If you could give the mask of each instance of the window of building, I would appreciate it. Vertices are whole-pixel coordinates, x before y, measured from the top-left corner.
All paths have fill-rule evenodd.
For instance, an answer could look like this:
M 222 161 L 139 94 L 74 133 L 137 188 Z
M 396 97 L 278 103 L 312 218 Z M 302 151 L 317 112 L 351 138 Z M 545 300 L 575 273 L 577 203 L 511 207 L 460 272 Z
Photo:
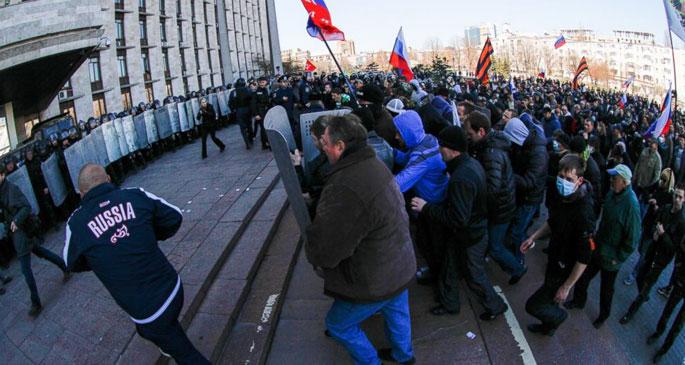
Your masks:
M 95 54 L 89 58 L 89 69 L 90 79 L 91 83 L 101 81 L 101 76 L 100 63 L 99 54 Z
M 159 0 L 159 5 L 160 13 L 161 15 L 165 15 L 165 0 Z
M 122 101 L 122 105 L 124 110 L 128 110 L 132 109 L 133 106 L 130 88 L 123 88 L 121 89 Z
M 152 83 L 149 83 L 145 85 L 145 91 L 147 102 L 150 103 L 154 102 L 154 94 L 153 87 Z
M 182 15 L 181 1 L 180 0 L 176 0 L 176 3 L 177 17 L 179 17 L 179 19 Z
M 116 45 L 117 47 L 121 47 L 125 46 L 124 20 L 122 15 L 118 13 L 117 12 L 115 20 L 116 40 Z
M 195 2 L 193 1 L 189 2 L 191 3 L 191 17 L 194 22 L 195 19 Z
M 147 45 L 147 34 L 146 21 L 144 17 L 139 18 L 139 29 L 140 33 L 139 33 L 141 45 Z
M 62 113 L 70 115 L 73 120 L 77 120 L 76 119 L 75 107 L 73 99 L 68 101 L 62 102 L 59 103 L 59 107 Z
M 143 69 L 144 79 L 146 81 L 150 81 L 151 79 L 151 72 L 149 59 L 149 55 L 147 50 L 143 50 L 141 53 L 141 60 Z
M 182 72 L 185 73 L 186 73 L 187 70 L 185 57 L 185 53 L 182 49 L 180 53 L 181 62 Z
M 197 49 L 196 49 L 194 53 L 195 54 L 196 68 L 199 74 L 200 70 L 200 66 L 199 53 Z
M 128 77 L 127 65 L 126 56 L 126 52 L 124 51 L 121 51 L 117 52 L 117 59 L 119 75 L 120 78 Z
M 93 94 L 93 116 L 97 118 L 107 113 L 106 104 L 104 96 L 104 93 L 100 93 L 96 94 Z
M 179 43 L 183 43 L 184 42 L 184 38 L 183 31 L 182 22 L 178 21 L 180 22 L 177 22 L 178 33 Z
M 115 9 L 123 9 L 124 7 L 124 0 L 114 0 Z
M 187 94 L 189 93 L 189 89 L 188 80 L 185 76 L 183 79 L 183 81 L 184 93 Z
M 167 80 L 166 83 L 166 96 L 173 96 L 173 89 L 171 80 Z
M 162 52 L 162 58 L 165 76 L 167 78 L 171 77 L 170 76 L 170 71 L 168 55 L 168 49 L 163 49 Z
M 24 123 L 24 127 L 26 137 L 31 136 L 31 133 L 33 126 L 39 123 L 39 119 L 37 118 L 29 120 L 25 122 Z
M 211 52 L 208 48 L 207 53 L 207 55 L 209 70 L 211 74 L 213 72 L 213 68 L 211 54 Z
M 167 42 L 166 25 L 165 20 L 164 18 L 160 18 L 160 37 L 162 42 Z
M 140 0 L 138 1 L 139 5 L 139 12 L 146 12 L 146 1 L 144 0 Z
M 202 81 L 202 77 L 200 76 L 198 76 L 198 88 L 199 90 L 203 90 L 204 89 Z

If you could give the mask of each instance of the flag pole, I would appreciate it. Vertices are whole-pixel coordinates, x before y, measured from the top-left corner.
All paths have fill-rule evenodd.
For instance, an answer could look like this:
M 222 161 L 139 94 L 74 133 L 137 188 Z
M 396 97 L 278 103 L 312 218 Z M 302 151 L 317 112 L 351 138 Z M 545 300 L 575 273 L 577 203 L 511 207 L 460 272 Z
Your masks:
M 677 105 L 678 107 L 677 100 L 678 96 L 677 87 L 677 80 L 676 65 L 674 48 L 671 29 L 670 30 L 670 26 L 668 31 L 669 35 L 670 43 L 672 53 L 672 57 L 674 76 L 674 88 L 676 92 L 675 93 L 674 101 L 675 101 L 674 111 L 674 115 L 677 110 Z
M 360 106 L 355 94 L 354 90 L 338 61 L 329 45 L 323 32 L 319 27 L 315 25 L 319 31 L 319 34 L 321 34 L 321 38 L 329 52 L 342 76 L 345 82 L 350 90 L 351 96 L 358 108 Z

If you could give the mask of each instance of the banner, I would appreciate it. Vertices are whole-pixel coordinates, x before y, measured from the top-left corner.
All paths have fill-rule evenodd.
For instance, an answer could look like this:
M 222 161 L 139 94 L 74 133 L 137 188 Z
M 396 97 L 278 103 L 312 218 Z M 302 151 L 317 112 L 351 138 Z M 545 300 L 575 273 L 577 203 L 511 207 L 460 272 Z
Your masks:
M 114 127 L 118 138 L 119 148 L 123 157 L 128 155 L 130 153 L 127 142 L 124 130 L 123 123 L 121 118 L 120 118 L 113 121 Z M 130 116 L 126 118 L 130 118 Z
M 181 131 L 180 126 L 180 118 L 179 111 L 177 105 L 177 103 L 171 103 L 173 104 L 168 104 L 167 107 L 170 119 L 171 129 L 173 134 L 179 133 Z
M 185 132 L 191 129 L 191 128 L 188 121 L 188 116 L 186 110 L 186 102 L 180 102 L 176 104 L 179 118 L 180 126 L 180 130 L 181 132 Z
M 225 117 L 229 115 L 228 100 L 228 98 L 227 91 L 218 91 L 217 94 L 219 107 L 219 111 L 218 111 L 221 117 Z
M 40 213 L 40 209 L 30 180 L 26 166 L 21 166 L 15 171 L 10 174 L 6 178 L 7 180 L 15 185 L 20 189 L 27 199 L 31 206 L 32 214 L 36 215 Z
M 89 136 L 91 137 L 94 149 L 96 155 L 92 158 L 96 160 L 94 161 L 104 167 L 108 166 L 110 164 L 110 160 L 107 153 L 106 144 L 104 137 L 102 128 L 99 127 L 93 130 L 92 130 Z
M 157 130 L 157 134 L 159 137 L 159 139 L 165 139 L 171 137 L 172 133 L 170 118 L 168 104 L 153 111 L 154 119 Z
M 103 130 L 102 132 L 104 139 L 107 156 L 110 162 L 110 163 L 114 162 L 118 160 L 122 157 L 122 153 L 120 149 L 119 143 L 119 139 L 113 122 L 105 122 L 98 128 Z
M 83 139 L 71 146 L 64 150 L 65 161 L 69 172 L 69 176 L 76 191 L 78 194 L 78 175 L 81 168 L 85 163 L 83 155 Z
M 192 115 L 195 125 L 199 125 L 203 123 L 202 122 L 201 119 L 197 118 L 200 110 L 199 98 L 195 98 L 190 100 L 192 107 Z
M 157 142 L 159 138 L 157 127 L 155 122 L 154 113 L 152 110 L 148 110 L 143 113 L 144 116 L 145 126 L 147 137 L 147 142 L 150 144 Z
M 67 188 L 59 164 L 59 157 L 54 153 L 47 159 L 41 163 L 41 168 L 46 184 L 51 196 L 54 205 L 58 207 L 63 204 L 68 194 Z

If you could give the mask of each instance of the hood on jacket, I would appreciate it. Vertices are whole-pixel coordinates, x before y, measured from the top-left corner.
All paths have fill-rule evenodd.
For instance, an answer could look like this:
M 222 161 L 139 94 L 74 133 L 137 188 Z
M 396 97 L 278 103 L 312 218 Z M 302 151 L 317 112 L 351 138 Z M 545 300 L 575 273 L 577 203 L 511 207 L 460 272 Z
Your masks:
M 484 143 L 486 147 L 499 149 L 508 152 L 511 148 L 511 143 L 509 139 L 505 136 L 503 132 L 492 129 L 484 139 Z
M 530 134 L 529 128 L 525 125 L 523 121 L 518 118 L 513 118 L 508 121 L 504 129 L 503 133 L 511 142 L 523 147 L 523 145 Z
M 412 110 L 409 110 L 394 117 L 393 121 L 397 129 L 405 143 L 407 148 L 411 149 L 419 145 L 426 135 L 424 129 L 422 121 L 418 113 Z

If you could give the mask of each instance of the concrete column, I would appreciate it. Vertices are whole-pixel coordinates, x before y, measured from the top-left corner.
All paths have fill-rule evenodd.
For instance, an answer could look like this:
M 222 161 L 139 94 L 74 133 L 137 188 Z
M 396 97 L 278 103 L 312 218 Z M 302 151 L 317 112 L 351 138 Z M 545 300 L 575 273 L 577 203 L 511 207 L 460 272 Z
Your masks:
M 274 72 L 279 69 L 282 74 L 283 70 L 282 62 L 280 54 L 281 54 L 280 45 L 275 7 L 274 0 L 266 0 L 267 4 L 267 16 L 269 25 L 269 29 L 270 51 L 272 63 L 274 68 Z
M 4 104 L 4 108 L 6 120 L 7 130 L 8 135 L 10 144 L 10 149 L 14 149 L 18 144 L 18 140 L 12 102 Z

